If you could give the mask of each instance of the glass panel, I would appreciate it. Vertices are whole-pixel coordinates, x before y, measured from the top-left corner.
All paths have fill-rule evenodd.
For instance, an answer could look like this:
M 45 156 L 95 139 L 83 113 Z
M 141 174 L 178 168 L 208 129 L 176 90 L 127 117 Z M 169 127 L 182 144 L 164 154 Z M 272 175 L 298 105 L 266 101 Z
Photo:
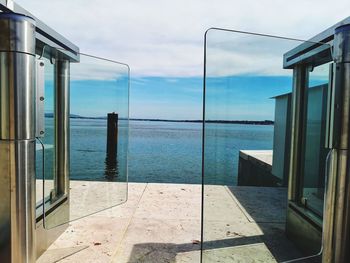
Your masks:
M 36 198 L 37 216 L 42 215 L 43 207 L 43 200 L 48 201 L 49 191 L 44 199 L 44 189 L 53 190 L 53 183 L 56 176 L 55 163 L 55 138 L 54 119 L 55 115 L 54 104 L 55 99 L 54 84 L 54 66 L 47 57 L 37 57 L 37 59 L 44 63 L 44 92 L 45 96 L 44 111 L 44 135 L 40 138 L 36 140 Z M 43 175 L 43 174 L 45 174 L 45 179 Z
M 299 248 L 305 246 L 305 241 L 296 229 L 287 229 L 290 222 L 287 218 L 288 199 L 287 194 L 290 151 L 291 121 L 291 106 L 293 79 L 293 69 L 284 69 L 284 53 L 304 43 L 296 40 L 225 30 L 210 29 L 206 34 L 205 99 L 203 162 L 203 217 L 202 262 L 279 262 L 319 253 L 320 243 L 314 243 L 314 250 L 306 253 Z M 314 57 L 316 62 L 319 57 Z
M 36 169 L 36 218 L 37 218 L 41 216 L 43 211 L 43 190 L 44 192 L 43 182 L 44 172 L 43 174 L 44 164 L 44 158 L 43 153 L 44 155 L 44 150 L 43 146 L 39 140 L 36 140 L 36 163 L 35 161 Z
M 128 174 L 127 169 L 129 122 L 129 69 L 127 65 L 99 58 L 81 53 L 79 62 L 71 62 L 69 75 L 70 91 L 70 116 L 69 121 L 70 147 L 66 150 L 70 157 L 70 165 L 69 180 L 65 180 L 64 174 L 58 172 L 54 184 L 50 187 L 45 187 L 44 196 L 49 198 L 49 202 L 45 202 L 45 228 L 52 228 L 123 203 L 127 200 L 127 180 Z M 60 71 L 59 67 L 62 66 L 57 58 L 63 50 L 59 50 L 55 58 L 56 75 L 55 90 L 59 94 L 60 79 L 64 79 L 64 70 Z M 55 101 L 57 118 L 55 122 L 56 130 L 60 132 L 59 108 L 62 103 L 60 94 Z M 68 193 L 64 192 L 61 184 L 69 181 Z M 56 159 L 56 169 L 58 170 L 62 160 Z M 63 153 L 64 147 L 57 149 L 57 156 Z M 56 143 L 60 145 L 60 134 L 56 134 Z M 45 182 L 50 178 L 45 173 Z
M 322 216 L 323 212 L 324 191 L 325 177 L 325 168 L 326 158 L 329 150 L 325 147 L 326 139 L 326 123 L 327 101 L 329 78 L 329 63 L 316 67 L 311 69 L 309 76 L 309 83 L 307 91 L 306 114 L 304 149 L 305 155 L 303 165 L 303 195 L 300 201 L 307 208 Z

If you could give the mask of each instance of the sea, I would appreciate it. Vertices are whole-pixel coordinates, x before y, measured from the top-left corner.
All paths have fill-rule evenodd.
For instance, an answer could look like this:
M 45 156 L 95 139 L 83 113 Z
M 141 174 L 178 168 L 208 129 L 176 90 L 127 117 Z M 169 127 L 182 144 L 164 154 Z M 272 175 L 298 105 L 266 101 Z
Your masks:
M 161 183 L 201 184 L 202 180 L 202 149 L 204 149 L 204 176 L 206 184 L 215 184 L 236 185 L 237 178 L 239 150 L 267 150 L 272 149 L 273 141 L 273 125 L 263 125 L 220 123 L 209 123 L 205 125 L 204 148 L 202 146 L 202 123 L 129 120 L 129 125 L 124 121 L 119 120 L 117 162 L 109 162 L 106 153 L 106 137 L 107 131 L 106 120 L 100 119 L 72 119 L 70 124 L 71 134 L 71 151 L 70 155 L 71 175 L 71 180 L 119 181 Z M 37 177 L 41 179 L 41 172 L 42 160 L 45 164 L 45 178 L 52 178 L 54 159 L 54 151 L 53 118 L 46 118 L 46 128 L 45 135 L 42 139 L 45 149 L 45 159 L 42 159 L 42 145 L 37 142 Z

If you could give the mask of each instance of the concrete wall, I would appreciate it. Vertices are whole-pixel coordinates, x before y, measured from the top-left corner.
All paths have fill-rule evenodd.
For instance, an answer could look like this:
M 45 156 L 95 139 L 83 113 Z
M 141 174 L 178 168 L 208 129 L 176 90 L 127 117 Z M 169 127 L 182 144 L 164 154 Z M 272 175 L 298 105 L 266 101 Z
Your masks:
M 290 152 L 290 125 L 291 121 L 290 117 L 291 107 L 291 92 L 277 97 L 275 97 L 275 117 L 274 130 L 273 147 L 273 151 L 272 174 L 281 180 L 281 184 L 284 186 L 288 186 L 288 175 Z

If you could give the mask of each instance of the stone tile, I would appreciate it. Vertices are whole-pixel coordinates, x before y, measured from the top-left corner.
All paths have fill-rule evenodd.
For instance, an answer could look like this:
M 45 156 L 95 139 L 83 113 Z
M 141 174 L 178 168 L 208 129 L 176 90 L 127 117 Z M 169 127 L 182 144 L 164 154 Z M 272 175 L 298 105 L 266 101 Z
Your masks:
M 146 192 L 145 192 L 143 197 L 146 198 L 150 198 L 155 197 L 153 198 L 169 199 L 169 198 L 176 201 L 178 199 L 195 199 L 200 200 L 201 198 L 201 185 L 187 184 L 157 184 L 153 183 L 148 185 Z
M 286 221 L 287 197 L 287 188 L 277 187 L 260 187 L 238 186 L 234 186 L 232 187 L 228 187 L 232 196 L 241 209 L 249 217 L 250 221 L 261 223 L 273 223 L 283 223 Z
M 200 253 L 198 241 L 200 236 L 201 185 L 151 184 L 129 183 L 129 199 L 126 203 L 73 222 L 64 234 L 50 247 L 48 252 L 55 254 L 54 250 L 71 251 L 82 245 L 88 248 L 58 261 L 66 263 L 86 262 L 103 263 L 134 263 L 145 262 L 154 263 L 175 262 L 184 263 L 188 262 L 195 263 L 199 262 Z M 281 261 L 297 257 L 299 253 L 286 238 L 284 232 L 284 224 L 286 204 L 286 190 L 281 188 L 231 187 L 221 186 L 205 186 L 205 245 L 205 254 L 206 262 L 272 262 Z M 81 181 L 75 189 L 89 189 L 95 192 L 95 199 L 99 195 L 98 191 L 105 191 L 101 184 L 86 188 Z M 90 205 L 95 209 L 93 199 L 83 197 L 86 206 Z M 102 193 L 99 203 L 108 193 Z
M 167 262 L 185 262 L 190 258 L 196 258 L 201 245 L 196 242 L 200 240 L 200 220 L 196 220 L 152 219 L 134 218 L 128 229 L 125 238 L 114 257 L 112 262 L 118 263 L 127 262 L 147 262 L 158 263 Z
M 87 246 L 78 246 L 76 247 L 72 247 L 55 249 L 51 249 L 49 250 L 40 257 L 37 261 L 37 263 L 53 263 L 58 262 L 85 249 L 89 247 Z
M 200 189 L 198 186 L 188 185 L 157 184 L 149 184 L 139 204 L 134 217 L 137 218 L 164 219 L 200 219 L 201 205 Z
M 208 221 L 204 220 L 204 240 L 205 246 L 210 247 L 215 247 L 216 243 L 220 243 L 222 240 L 226 245 L 232 240 L 232 245 L 239 244 L 244 244 L 258 240 L 260 242 L 262 242 L 261 238 L 264 233 L 259 226 L 254 223 L 244 222 L 239 223 L 235 221 L 211 221 L 213 220 Z
M 55 249 L 80 246 L 87 246 L 88 248 L 81 252 L 73 255 L 59 262 L 109 262 L 116 248 L 121 242 L 129 223 L 129 219 L 123 219 L 98 216 L 100 217 L 89 217 L 72 223 L 62 236 L 61 235 L 49 249 Z M 84 261 L 86 260 L 92 260 L 90 261 Z
M 255 244 L 239 246 L 223 248 L 208 250 L 204 251 L 203 256 L 203 262 L 207 263 L 211 262 L 222 263 L 255 263 L 259 262 L 264 263 L 273 263 L 277 262 L 266 246 L 262 243 L 257 243 L 259 244 Z
M 89 215 L 97 212 L 111 207 L 126 202 L 127 196 L 127 191 L 128 187 L 126 183 L 108 182 L 99 182 L 77 181 L 70 181 L 70 214 L 72 219 L 80 218 L 86 215 Z
M 147 184 L 141 184 L 133 183 L 129 185 L 129 201 L 121 205 L 98 213 L 90 216 L 84 217 L 78 220 L 71 222 L 69 228 L 54 243 L 45 254 L 53 254 L 52 250 L 64 249 L 63 250 L 73 249 L 79 246 L 87 246 L 86 250 L 63 259 L 59 262 L 109 262 L 116 249 L 122 240 L 132 217 L 136 209 Z M 101 187 L 98 191 L 104 191 Z M 73 204 L 71 209 L 75 208 Z
M 195 250 L 197 251 L 186 252 L 182 253 L 182 252 L 177 254 L 175 258 L 175 262 L 178 263 L 193 263 L 200 262 L 200 250 Z
M 111 198 L 107 201 L 107 194 L 100 194 L 101 192 L 106 191 L 104 185 L 94 184 L 95 187 L 86 187 L 82 185 L 88 185 L 91 183 L 84 181 L 80 181 L 80 183 L 76 182 L 71 183 L 73 186 L 71 194 L 71 198 L 70 211 L 71 215 L 70 217 L 70 221 L 75 221 L 88 216 L 110 216 L 113 218 L 130 218 L 133 214 L 142 195 L 147 184 L 143 183 L 130 183 L 128 187 L 129 194 L 127 200 L 124 200 L 121 204 L 121 200 L 115 200 Z M 81 195 L 90 195 L 89 199 L 82 200 Z M 95 192 L 93 195 L 84 193 L 84 191 L 88 191 Z M 96 197 L 97 195 L 96 199 L 92 198 L 94 194 Z M 103 195 L 102 198 L 97 197 Z
M 249 218 L 241 207 L 238 205 L 236 200 L 229 190 L 226 186 L 206 186 L 204 191 L 205 195 L 204 202 L 204 221 L 212 220 L 216 220 L 216 221 L 220 220 L 226 222 L 249 222 Z
M 127 202 L 124 203 L 120 205 L 115 205 L 112 207 L 96 214 L 95 216 L 110 216 L 114 218 L 131 218 L 136 210 L 143 194 L 148 184 L 144 183 L 130 183 L 128 193 L 129 191 Z

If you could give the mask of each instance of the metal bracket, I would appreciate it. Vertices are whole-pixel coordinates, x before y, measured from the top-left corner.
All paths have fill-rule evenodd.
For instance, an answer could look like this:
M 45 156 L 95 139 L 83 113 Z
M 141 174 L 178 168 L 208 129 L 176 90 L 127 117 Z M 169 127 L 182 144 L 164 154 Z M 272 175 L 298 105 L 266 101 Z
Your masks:
M 36 138 L 40 138 L 44 137 L 45 133 L 45 113 L 44 109 L 45 109 L 44 105 L 45 95 L 45 66 L 44 61 L 40 59 L 36 61 Z

